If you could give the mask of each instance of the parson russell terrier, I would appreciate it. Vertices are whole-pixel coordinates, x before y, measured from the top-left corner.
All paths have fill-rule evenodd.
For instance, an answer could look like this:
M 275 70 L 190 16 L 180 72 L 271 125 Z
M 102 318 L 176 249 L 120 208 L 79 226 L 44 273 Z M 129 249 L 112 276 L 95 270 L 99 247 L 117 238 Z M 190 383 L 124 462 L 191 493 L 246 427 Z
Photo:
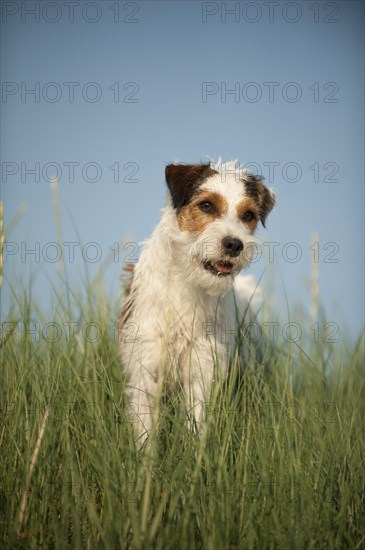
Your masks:
M 255 251 L 253 234 L 259 222 L 265 225 L 265 221 L 275 202 L 275 194 L 263 184 L 263 178 L 251 174 L 233 161 L 226 163 L 219 161 L 215 164 L 169 164 L 166 168 L 166 180 L 172 202 L 162 210 L 162 217 L 149 240 L 145 241 L 138 263 L 127 267 L 129 278 L 125 285 L 124 301 L 119 321 L 119 351 L 128 380 L 127 391 L 130 405 L 135 415 L 135 424 L 140 445 L 144 442 L 153 425 L 158 421 L 159 400 L 166 380 L 180 382 L 191 423 L 200 431 L 204 425 L 205 409 L 214 382 L 226 376 L 234 351 L 234 345 L 225 343 L 226 338 L 218 338 L 216 327 L 225 327 L 229 333 L 250 309 L 250 300 L 255 288 L 252 277 L 237 276 L 241 270 L 249 264 Z

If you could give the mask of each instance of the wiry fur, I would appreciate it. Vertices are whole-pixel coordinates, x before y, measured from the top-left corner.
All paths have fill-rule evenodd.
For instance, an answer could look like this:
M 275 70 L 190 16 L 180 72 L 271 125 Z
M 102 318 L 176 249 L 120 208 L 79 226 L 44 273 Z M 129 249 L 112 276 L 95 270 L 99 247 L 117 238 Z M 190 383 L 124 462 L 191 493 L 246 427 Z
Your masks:
M 173 203 L 162 210 L 162 216 L 150 239 L 144 242 L 139 262 L 135 265 L 120 317 L 119 343 L 122 361 L 128 377 L 128 395 L 131 406 L 136 414 L 136 428 L 142 443 L 152 427 L 153 417 L 164 379 L 168 375 L 180 380 L 186 399 L 187 407 L 199 428 L 204 422 L 204 404 L 208 399 L 214 381 L 226 375 L 233 350 L 232 339 L 229 344 L 215 334 L 215 327 L 233 330 L 241 320 L 253 292 L 252 278 L 239 276 L 236 286 L 233 281 L 241 269 L 249 264 L 253 248 L 248 245 L 254 241 L 253 232 L 258 221 L 264 222 L 275 201 L 273 192 L 265 187 L 262 180 L 237 167 L 235 161 L 211 165 L 169 165 L 166 169 L 166 177 Z M 243 250 L 234 256 L 228 255 L 221 242 L 227 237 L 236 239 L 243 244 Z M 217 203 L 217 193 L 221 198 L 219 206 L 213 204 L 213 212 L 203 212 L 198 196 L 211 196 Z M 253 220 L 246 222 L 239 219 L 245 207 L 245 200 L 252 205 Z M 182 232 L 179 223 L 184 215 L 189 221 Z M 206 268 L 207 262 L 222 271 L 218 274 Z M 224 262 L 229 262 L 231 271 L 227 275 Z M 237 317 L 236 304 L 240 312 Z

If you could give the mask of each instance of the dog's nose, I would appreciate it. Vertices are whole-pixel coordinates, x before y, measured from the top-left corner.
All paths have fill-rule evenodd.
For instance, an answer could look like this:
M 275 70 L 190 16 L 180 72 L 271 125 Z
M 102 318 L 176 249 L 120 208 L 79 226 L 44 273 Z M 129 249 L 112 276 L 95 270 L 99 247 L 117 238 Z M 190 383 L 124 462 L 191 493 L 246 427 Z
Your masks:
M 226 254 L 232 257 L 234 257 L 238 256 L 243 249 L 244 246 L 241 240 L 238 239 L 233 237 L 226 237 L 222 240 L 223 252 Z

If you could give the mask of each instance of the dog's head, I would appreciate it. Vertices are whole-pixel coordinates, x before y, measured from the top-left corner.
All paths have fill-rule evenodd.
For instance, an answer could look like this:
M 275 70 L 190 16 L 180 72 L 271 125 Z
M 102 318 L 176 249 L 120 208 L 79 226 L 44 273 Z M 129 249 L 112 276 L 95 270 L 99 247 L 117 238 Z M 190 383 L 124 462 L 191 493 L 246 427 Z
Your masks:
M 179 233 L 177 245 L 179 254 L 187 270 L 187 277 L 193 282 L 205 288 L 212 294 L 222 294 L 231 288 L 234 276 L 244 267 L 248 265 L 255 250 L 253 246 L 255 229 L 260 221 L 265 226 L 265 221 L 275 202 L 275 194 L 263 184 L 263 178 L 251 174 L 239 167 L 233 161 L 229 163 L 220 163 L 214 166 L 209 163 L 188 165 L 180 164 L 171 164 L 166 167 L 166 179 L 176 216 Z

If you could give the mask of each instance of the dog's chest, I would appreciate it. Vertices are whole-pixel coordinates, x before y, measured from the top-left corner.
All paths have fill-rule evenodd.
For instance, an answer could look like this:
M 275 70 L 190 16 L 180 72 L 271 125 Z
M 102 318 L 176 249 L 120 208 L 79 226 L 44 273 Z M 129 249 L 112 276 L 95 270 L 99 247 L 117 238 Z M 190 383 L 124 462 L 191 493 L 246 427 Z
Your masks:
M 219 349 L 221 355 L 226 355 L 226 345 L 215 337 L 221 333 L 221 328 L 230 323 L 231 314 L 225 300 L 209 296 L 188 296 L 181 294 L 176 297 L 176 293 L 172 302 L 172 296 L 168 297 L 162 321 L 162 335 L 168 345 L 170 354 L 180 358 L 180 363 L 184 361 L 184 357 L 191 352 L 196 353 L 203 353 L 208 352 L 210 358 L 212 347 Z

